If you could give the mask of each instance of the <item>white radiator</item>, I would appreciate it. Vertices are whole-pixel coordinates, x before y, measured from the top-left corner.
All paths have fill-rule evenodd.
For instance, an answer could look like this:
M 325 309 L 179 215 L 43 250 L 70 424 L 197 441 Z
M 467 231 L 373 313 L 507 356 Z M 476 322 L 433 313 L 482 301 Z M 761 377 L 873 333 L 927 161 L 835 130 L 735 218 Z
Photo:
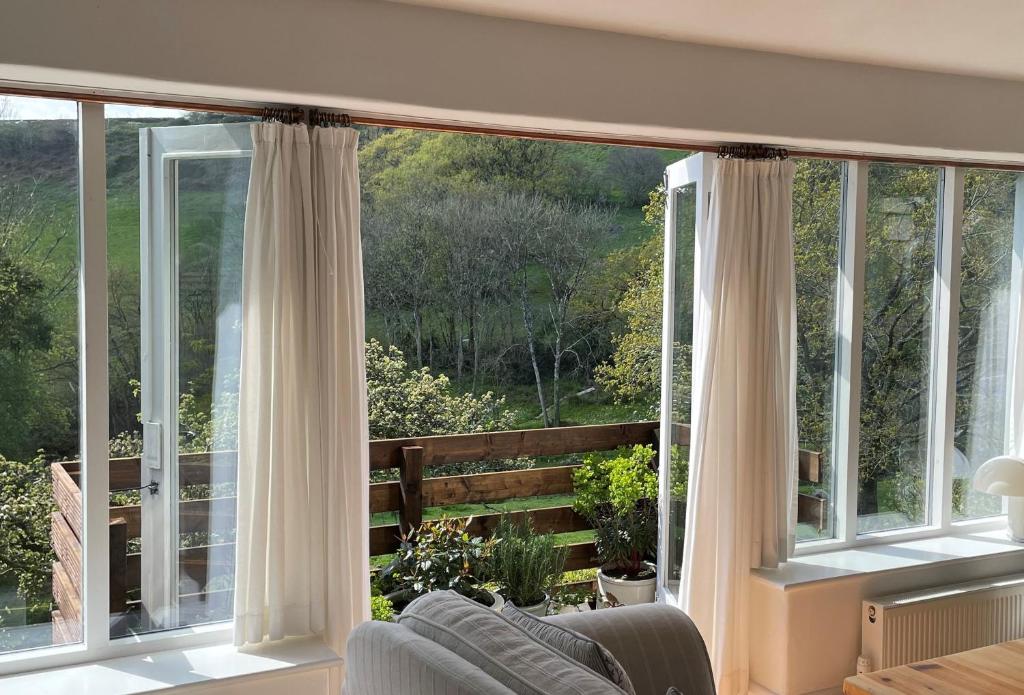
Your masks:
M 1024 638 L 1024 575 L 1012 575 L 903 594 L 880 597 L 863 601 L 862 632 L 862 655 L 868 659 L 867 670 L 878 670 L 985 646 L 1005 641 Z

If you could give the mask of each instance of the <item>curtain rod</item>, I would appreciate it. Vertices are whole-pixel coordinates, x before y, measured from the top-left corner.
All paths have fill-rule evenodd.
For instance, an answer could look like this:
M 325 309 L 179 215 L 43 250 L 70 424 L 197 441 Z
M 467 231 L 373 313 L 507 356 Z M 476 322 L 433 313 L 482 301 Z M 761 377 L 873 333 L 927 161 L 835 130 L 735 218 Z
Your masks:
M 593 135 L 457 124 L 409 119 L 398 119 L 368 116 L 352 116 L 313 108 L 310 112 L 326 119 L 348 119 L 349 124 L 394 128 L 405 128 L 433 131 L 594 144 L 717 153 L 724 146 L 744 143 L 706 143 Z M 93 92 L 77 92 L 0 86 L 0 95 L 24 96 L 78 101 L 95 103 L 146 106 L 184 110 L 263 117 L 268 108 L 217 103 L 197 102 L 122 95 L 109 95 Z M 872 162 L 926 166 L 954 166 L 1006 171 L 1024 172 L 1024 164 L 1020 164 L 908 156 L 891 156 L 835 151 L 789 148 L 789 154 L 795 157 Z M 299 107 L 285 105 L 273 107 L 291 110 Z

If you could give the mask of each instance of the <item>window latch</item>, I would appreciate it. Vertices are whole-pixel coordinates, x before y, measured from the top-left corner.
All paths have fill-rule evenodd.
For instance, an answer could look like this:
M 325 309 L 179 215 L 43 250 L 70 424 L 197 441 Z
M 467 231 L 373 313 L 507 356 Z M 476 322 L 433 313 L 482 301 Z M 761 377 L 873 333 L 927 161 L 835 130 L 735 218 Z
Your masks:
M 139 491 L 148 489 L 151 495 L 155 495 L 158 494 L 159 488 L 159 482 L 153 481 L 146 485 L 138 487 L 131 487 L 112 489 L 108 492 L 113 493 L 119 493 Z

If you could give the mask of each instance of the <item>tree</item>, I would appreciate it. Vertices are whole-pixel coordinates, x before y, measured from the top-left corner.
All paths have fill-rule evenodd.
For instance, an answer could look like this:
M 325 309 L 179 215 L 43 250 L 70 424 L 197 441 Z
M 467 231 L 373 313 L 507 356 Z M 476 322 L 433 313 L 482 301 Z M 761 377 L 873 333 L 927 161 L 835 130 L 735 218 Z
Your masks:
M 663 281 L 662 240 L 656 238 L 644 248 L 649 249 L 649 257 L 636 259 L 638 264 L 628 285 L 614 307 L 625 319 L 625 332 L 611 337 L 614 352 L 610 360 L 598 365 L 594 376 L 600 385 L 612 394 L 617 402 L 638 404 L 657 416 L 661 383 Z
M 77 285 L 74 266 L 59 261 L 64 245 L 72 243 L 71 224 L 44 199 L 38 182 L 0 175 L 0 454 L 22 459 L 30 458 L 41 446 L 61 454 L 73 453 L 77 447 L 77 432 L 70 424 L 77 405 L 76 325 L 72 322 L 56 322 L 69 314 L 73 317 Z
M 663 309 L 664 221 L 666 195 L 664 185 L 659 184 L 649 191 L 647 201 L 643 208 L 645 226 L 657 234 L 638 249 L 622 251 L 612 257 L 609 263 L 628 279 L 615 301 L 615 311 L 624 318 L 626 332 L 612 335 L 611 339 L 614 349 L 611 358 L 597 366 L 594 376 L 600 385 L 612 394 L 618 403 L 634 403 L 645 409 L 654 417 L 658 416 L 660 399 Z
M 535 195 L 506 194 L 497 197 L 495 214 L 504 244 L 506 263 L 513 279 L 510 289 L 518 302 L 537 389 L 542 420 L 545 426 L 558 426 L 560 422 L 560 382 L 565 358 L 574 358 L 579 363 L 578 349 L 593 333 L 586 325 L 586 317 L 574 312 L 574 300 L 598 266 L 598 252 L 606 244 L 612 229 L 614 212 L 594 205 L 548 201 Z M 539 359 L 544 330 L 550 335 L 546 347 L 552 359 L 552 403 L 548 407 Z M 534 283 L 538 274 L 541 286 L 535 292 Z M 541 308 L 545 315 L 537 317 L 535 308 Z
M 926 463 L 929 371 L 928 366 L 934 261 L 938 175 L 934 168 L 883 166 L 869 168 L 869 189 L 879 192 L 868 198 L 865 268 L 865 305 L 862 372 L 858 511 L 862 516 L 888 511 L 901 511 L 914 521 L 922 512 L 924 471 Z
M 412 325 L 412 339 L 418 366 L 424 367 L 423 335 L 424 331 L 424 313 L 434 299 L 437 288 L 438 265 L 435 226 L 429 216 L 430 202 L 422 196 L 412 196 L 393 201 L 387 205 L 370 207 L 365 216 L 363 228 L 364 271 L 367 305 L 383 310 L 386 330 L 389 336 L 393 333 L 388 323 L 388 316 L 399 322 L 407 315 Z
M 625 147 L 617 147 L 609 150 L 606 167 L 607 172 L 616 187 L 622 194 L 622 202 L 628 206 L 638 206 L 648 202 L 648 192 L 656 186 L 663 176 L 665 165 L 660 154 L 655 150 L 645 148 Z
M 593 334 L 587 327 L 587 317 L 573 312 L 573 302 L 598 264 L 598 251 L 604 245 L 612 230 L 614 212 L 591 205 L 563 204 L 551 210 L 552 218 L 549 230 L 541 236 L 533 236 L 531 256 L 544 273 L 548 285 L 547 311 L 553 336 L 549 348 L 552 359 L 552 424 L 559 427 L 561 420 L 561 395 L 560 391 L 563 362 L 566 358 L 574 358 L 578 366 L 582 364 L 577 347 L 585 343 Z
M 431 208 L 431 219 L 436 231 L 437 248 L 440 261 L 442 293 L 448 305 L 455 349 L 456 378 L 461 378 L 465 361 L 464 345 L 467 340 L 472 351 L 472 370 L 475 390 L 480 368 L 482 333 L 486 310 L 508 281 L 508 274 L 499 245 L 495 243 L 496 218 L 494 212 L 493 195 L 481 193 L 453 193 L 439 199 Z

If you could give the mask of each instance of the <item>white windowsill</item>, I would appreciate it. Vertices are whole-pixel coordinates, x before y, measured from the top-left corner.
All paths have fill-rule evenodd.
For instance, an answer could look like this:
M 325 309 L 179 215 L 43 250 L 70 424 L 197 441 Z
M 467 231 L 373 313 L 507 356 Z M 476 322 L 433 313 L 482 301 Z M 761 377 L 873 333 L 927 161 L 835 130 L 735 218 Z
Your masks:
M 756 578 L 786 590 L 810 583 L 835 580 L 867 573 L 888 572 L 930 567 L 962 562 L 972 562 L 987 558 L 1018 558 L 1024 564 L 1024 545 L 1010 541 L 1004 528 L 968 534 L 950 535 L 898 542 L 878 544 L 800 555 L 774 570 L 759 569 L 752 571 Z
M 342 659 L 318 638 L 291 638 L 277 643 L 260 645 L 241 651 L 230 644 L 150 652 L 86 664 L 44 670 L 0 678 L 0 693 L 56 693 L 73 692 L 79 695 L 133 695 L 160 691 L 176 687 L 239 679 L 262 674 L 301 671 L 342 665 Z

